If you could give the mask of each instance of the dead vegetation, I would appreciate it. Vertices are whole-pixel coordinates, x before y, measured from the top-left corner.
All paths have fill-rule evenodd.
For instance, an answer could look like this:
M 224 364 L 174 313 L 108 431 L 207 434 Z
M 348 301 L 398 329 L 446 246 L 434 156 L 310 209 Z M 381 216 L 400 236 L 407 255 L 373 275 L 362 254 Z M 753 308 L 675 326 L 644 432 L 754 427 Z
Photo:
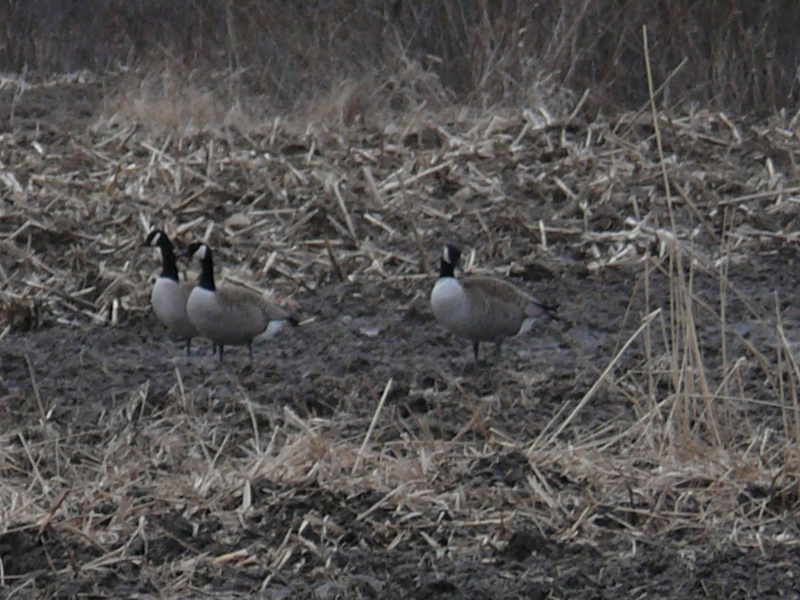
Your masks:
M 661 594 L 762 597 L 782 589 L 786 550 L 797 545 L 798 468 L 797 313 L 797 122 L 791 115 L 752 120 L 706 109 L 670 110 L 697 98 L 742 107 L 784 106 L 797 94 L 787 66 L 795 49 L 782 44 L 780 3 L 733 7 L 725 20 L 712 3 L 561 3 L 546 5 L 441 2 L 298 4 L 277 11 L 272 3 L 196 3 L 160 28 L 128 30 L 128 11 L 165 5 L 107 3 L 93 21 L 62 14 L 90 29 L 111 21 L 119 34 L 86 49 L 42 33 L 31 4 L 4 3 L 9 23 L 0 58 L 21 71 L 0 79 L 0 119 L 0 583 L 12 596 L 109 595 L 321 597 L 553 596 Z M 181 359 L 153 324 L 146 298 L 157 261 L 137 247 L 151 226 L 163 226 L 179 243 L 201 238 L 214 245 L 228 279 L 275 291 L 300 308 L 305 319 L 299 335 L 263 352 L 257 368 Z M 467 247 L 469 269 L 511 277 L 559 305 L 564 327 L 513 343 L 500 364 L 484 373 L 463 373 L 459 343 L 438 332 L 426 306 L 438 253 L 446 239 Z M 22 69 L 86 66 L 89 54 L 114 73 L 35 78 Z M 149 37 L 161 35 L 175 46 L 153 58 Z M 745 582 L 724 565 L 747 557 Z M 654 24 L 644 43 L 638 16 Z M 289 23 L 310 21 L 309 37 Z M 85 98 L 94 94 L 103 99 L 88 112 Z M 682 55 L 664 44 L 681 38 Z M 633 109 L 608 111 L 622 99 Z
M 175 94 L 166 127 L 161 109 L 102 114 L 90 130 L 41 133 L 29 127 L 5 127 L 0 137 L 2 346 L 0 488 L 3 555 L 2 584 L 21 595 L 69 580 L 83 591 L 135 584 L 136 592 L 175 595 L 295 591 L 300 581 L 324 580 L 333 595 L 391 595 L 422 586 L 418 572 L 387 580 L 371 560 L 348 566 L 362 552 L 501 565 L 506 556 L 548 555 L 550 544 L 603 548 L 612 537 L 636 557 L 636 542 L 671 539 L 694 553 L 707 546 L 746 549 L 795 545 L 800 425 L 790 303 L 793 283 L 780 280 L 796 230 L 796 124 L 778 119 L 754 123 L 709 111 L 651 116 L 648 106 L 612 119 L 583 120 L 580 102 L 557 114 L 541 109 L 443 112 L 420 110 L 392 118 L 295 121 L 278 117 L 237 126 L 214 113 L 215 127 L 196 127 L 196 98 Z M 202 369 L 178 362 L 143 366 L 130 358 L 130 348 L 157 342 L 134 335 L 149 318 L 147 282 L 156 262 L 136 248 L 152 225 L 163 226 L 180 241 L 205 238 L 225 256 L 226 277 L 273 287 L 306 310 L 306 329 L 343 342 L 335 356 L 301 368 L 314 386 L 304 404 L 280 371 Z M 430 365 L 417 333 L 435 326 L 421 319 L 441 241 L 455 240 L 474 250 L 471 268 L 546 282 L 568 325 L 562 347 L 539 358 L 540 371 L 530 371 L 530 356 L 509 358 L 494 374 L 463 376 L 446 356 L 458 345 L 445 337 Z M 348 319 L 372 318 L 358 333 L 406 349 L 394 361 L 373 362 L 354 380 L 353 363 L 340 314 L 319 297 L 335 288 L 363 299 Z M 103 358 L 83 348 L 79 368 L 65 357 L 56 374 L 36 363 L 36 340 L 58 331 L 87 331 L 109 344 Z M 60 386 L 97 370 L 130 374 L 143 367 L 148 376 L 82 392 Z M 21 109 L 38 88 L 4 80 Z M 275 359 L 298 366 L 321 349 L 314 345 Z M 403 334 L 384 323 L 403 318 Z M 47 564 L 47 578 L 30 576 Z M 286 403 L 273 400 L 286 387 Z M 612 287 L 625 302 L 614 305 Z
M 800 54 L 795 6 L 791 0 L 760 2 L 736 0 L 722 6 L 713 0 L 666 0 L 657 4 L 646 0 L 560 0 L 556 2 L 432 0 L 366 0 L 287 2 L 252 0 L 194 0 L 181 4 L 157 0 L 86 2 L 68 5 L 58 0 L 9 0 L 0 6 L 0 70 L 39 76 L 87 69 L 96 72 L 138 69 L 169 56 L 190 71 L 223 70 L 234 75 L 248 94 L 260 97 L 271 110 L 283 112 L 328 96 L 343 80 L 373 77 L 383 83 L 410 62 L 441 82 L 449 95 L 464 103 L 486 107 L 502 104 L 514 106 L 529 102 L 538 82 L 551 76 L 556 86 L 580 94 L 589 89 L 588 114 L 631 109 L 648 98 L 641 33 L 644 25 L 650 29 L 651 61 L 655 81 L 669 82 L 662 100 L 667 107 L 707 106 L 766 114 L 796 105 L 798 91 L 797 64 Z

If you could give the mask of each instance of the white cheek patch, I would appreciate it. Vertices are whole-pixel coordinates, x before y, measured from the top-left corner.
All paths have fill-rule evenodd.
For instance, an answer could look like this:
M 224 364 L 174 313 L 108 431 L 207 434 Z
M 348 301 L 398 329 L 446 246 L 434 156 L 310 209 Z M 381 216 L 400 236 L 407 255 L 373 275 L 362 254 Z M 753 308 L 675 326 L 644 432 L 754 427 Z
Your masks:
M 196 258 L 199 260 L 203 260 L 205 258 L 207 250 L 207 246 L 203 245 L 201 245 L 197 250 L 195 254 Z

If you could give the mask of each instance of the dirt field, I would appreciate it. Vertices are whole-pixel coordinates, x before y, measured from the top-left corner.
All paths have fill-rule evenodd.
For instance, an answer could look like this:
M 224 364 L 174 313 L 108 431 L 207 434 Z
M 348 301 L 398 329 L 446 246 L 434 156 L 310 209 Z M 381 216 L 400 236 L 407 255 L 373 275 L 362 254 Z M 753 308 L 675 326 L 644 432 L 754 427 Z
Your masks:
M 732 123 L 714 112 L 661 120 L 663 161 L 648 114 L 599 123 L 543 121 L 540 114 L 436 115 L 366 127 L 297 127 L 278 121 L 258 132 L 155 132 L 126 123 L 97 127 L 103 85 L 76 82 L 26 90 L 0 89 L 0 232 L 0 588 L 8 597 L 525 598 L 794 598 L 798 575 L 798 371 L 792 355 L 798 338 L 797 129 L 789 123 Z M 153 250 L 138 248 L 150 225 L 165 227 L 180 245 L 208 235 L 219 271 L 270 290 L 298 307 L 303 325 L 258 348 L 251 366 L 245 349 L 231 349 L 220 365 L 203 339 L 193 357 L 168 340 L 148 307 L 149 286 L 161 260 Z M 475 253 L 472 271 L 502 275 L 557 308 L 560 319 L 506 344 L 501 357 L 472 370 L 470 348 L 435 325 L 427 303 L 442 242 L 454 240 Z M 671 186 L 666 199 L 662 164 Z

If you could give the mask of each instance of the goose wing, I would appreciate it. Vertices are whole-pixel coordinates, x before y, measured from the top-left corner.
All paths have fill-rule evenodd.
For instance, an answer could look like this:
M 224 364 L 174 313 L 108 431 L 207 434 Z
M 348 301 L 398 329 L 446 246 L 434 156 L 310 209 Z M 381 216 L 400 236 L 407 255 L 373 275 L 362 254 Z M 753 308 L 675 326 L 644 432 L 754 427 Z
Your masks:
M 520 290 L 512 284 L 499 279 L 488 277 L 470 277 L 462 280 L 462 284 L 476 310 L 487 324 L 492 324 L 499 337 L 512 336 L 518 334 L 527 320 L 550 315 L 549 309 L 535 298 Z
M 297 321 L 290 312 L 264 298 L 261 294 L 245 288 L 229 287 L 216 289 L 224 305 L 228 306 L 230 311 L 236 314 L 236 321 L 249 324 L 253 331 L 261 332 L 267 329 L 271 321 L 285 320 L 293 323 Z

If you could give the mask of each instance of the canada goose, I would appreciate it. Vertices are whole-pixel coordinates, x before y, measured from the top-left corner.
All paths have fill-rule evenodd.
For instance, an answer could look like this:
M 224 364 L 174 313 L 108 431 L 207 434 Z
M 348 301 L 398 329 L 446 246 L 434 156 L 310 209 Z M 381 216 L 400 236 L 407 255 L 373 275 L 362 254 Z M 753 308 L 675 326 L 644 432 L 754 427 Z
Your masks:
M 189 281 L 179 282 L 178 272 L 173 244 L 165 233 L 159 229 L 154 229 L 148 235 L 141 247 L 159 247 L 162 255 L 162 270 L 153 287 L 150 299 L 154 312 L 159 320 L 167 329 L 169 337 L 175 341 L 186 340 L 186 349 L 187 357 L 191 352 L 191 339 L 199 333 L 187 316 L 186 305 L 189 296 L 194 286 Z
M 297 325 L 298 321 L 291 313 L 268 301 L 259 294 L 244 288 L 227 286 L 216 287 L 214 277 L 212 251 L 205 243 L 193 242 L 179 256 L 195 257 L 201 261 L 202 269 L 198 284 L 192 291 L 187 302 L 187 315 L 199 332 L 218 346 L 220 361 L 223 361 L 224 345 L 248 345 L 251 363 L 253 358 L 253 342 L 267 339 L 278 333 L 286 324 Z
M 499 351 L 503 340 L 528 331 L 539 316 L 554 317 L 548 308 L 532 297 L 505 281 L 489 277 L 469 277 L 459 280 L 455 278 L 454 269 L 460 266 L 461 249 L 451 244 L 444 246 L 440 264 L 440 275 L 431 293 L 431 305 L 436 320 L 451 333 L 471 341 L 476 365 L 478 360 L 480 342 L 495 342 Z

